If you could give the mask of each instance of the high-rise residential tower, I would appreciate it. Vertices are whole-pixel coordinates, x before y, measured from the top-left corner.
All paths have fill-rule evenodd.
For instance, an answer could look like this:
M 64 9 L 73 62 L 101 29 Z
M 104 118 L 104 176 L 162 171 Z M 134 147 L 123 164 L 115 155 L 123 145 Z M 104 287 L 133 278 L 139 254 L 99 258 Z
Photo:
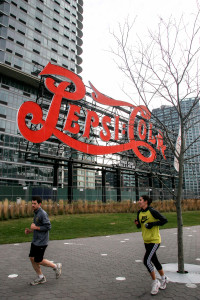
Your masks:
M 82 61 L 80 56 L 82 52 L 82 23 L 83 19 L 82 15 L 83 11 L 82 6 L 84 1 L 80 0 L 11 0 L 4 0 L 0 2 L 0 61 L 1 63 L 31 75 L 35 75 L 38 69 L 45 66 L 50 61 L 73 71 L 78 74 L 82 72 L 81 63 Z
M 19 132 L 16 121 L 17 112 L 22 102 L 39 100 L 44 109 L 49 101 L 48 97 L 43 95 L 39 90 L 40 84 L 39 72 L 50 62 L 53 64 L 61 66 L 77 74 L 81 74 L 82 52 L 83 4 L 83 0 L 1 0 L 0 3 L 0 184 L 2 187 L 6 185 L 23 186 L 41 184 L 51 184 L 55 171 L 55 165 L 46 164 L 43 158 L 44 164 L 38 164 L 33 154 L 38 152 L 57 156 L 59 151 L 70 151 L 64 148 L 59 149 L 59 143 L 53 138 L 41 145 L 28 145 Z M 60 182 L 65 183 L 64 165 L 59 171 Z M 33 159 L 26 160 L 26 156 L 27 150 L 32 153 Z M 5 196 L 5 189 L 3 192 Z
M 185 144 L 187 150 L 185 154 L 186 161 L 184 165 L 184 187 L 183 196 L 186 198 L 199 197 L 200 193 L 200 155 L 199 157 L 200 149 L 200 140 L 199 136 L 200 130 L 200 107 L 199 102 L 192 110 L 190 117 L 187 122 L 188 129 L 186 133 L 186 146 Z M 175 107 L 171 106 L 164 105 L 161 107 L 153 110 L 154 115 L 156 115 L 160 121 L 164 123 L 170 131 L 178 135 L 179 127 L 179 118 Z M 181 101 L 181 109 L 183 114 L 186 115 L 194 105 L 195 98 L 188 98 Z M 175 170 L 174 168 L 174 173 L 176 173 Z

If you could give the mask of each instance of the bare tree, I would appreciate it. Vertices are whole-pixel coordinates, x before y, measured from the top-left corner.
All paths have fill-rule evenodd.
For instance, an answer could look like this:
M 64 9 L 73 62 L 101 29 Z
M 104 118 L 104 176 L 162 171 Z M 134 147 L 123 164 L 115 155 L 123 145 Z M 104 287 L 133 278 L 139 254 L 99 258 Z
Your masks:
M 135 92 L 134 97 L 137 101 L 133 104 L 143 104 L 151 111 L 153 116 L 162 129 L 164 133 L 165 142 L 170 148 L 178 163 L 178 185 L 175 199 L 177 215 L 178 241 L 178 272 L 184 273 L 183 230 L 182 210 L 181 205 L 183 182 L 184 163 L 191 158 L 188 154 L 190 148 L 194 146 L 199 139 L 199 135 L 195 137 L 192 143 L 186 145 L 186 140 L 188 132 L 198 119 L 194 117 L 199 104 L 199 86 L 200 82 L 199 67 L 199 58 L 200 48 L 199 44 L 200 32 L 200 9 L 196 12 L 186 24 L 183 15 L 178 21 L 171 18 L 166 22 L 160 17 L 156 32 L 148 31 L 148 41 L 137 37 L 137 42 L 131 43 L 135 20 L 131 26 L 128 20 L 123 25 L 119 25 L 119 33 L 112 33 L 117 45 L 112 52 L 115 56 L 117 65 L 125 75 L 131 87 Z M 155 105 L 167 105 L 173 107 L 179 119 L 179 149 L 176 147 L 172 133 L 163 121 L 153 113 L 152 107 Z M 193 99 L 191 106 L 189 110 L 185 111 L 182 104 L 184 100 L 192 97 Z M 200 156 L 200 153 L 195 154 Z

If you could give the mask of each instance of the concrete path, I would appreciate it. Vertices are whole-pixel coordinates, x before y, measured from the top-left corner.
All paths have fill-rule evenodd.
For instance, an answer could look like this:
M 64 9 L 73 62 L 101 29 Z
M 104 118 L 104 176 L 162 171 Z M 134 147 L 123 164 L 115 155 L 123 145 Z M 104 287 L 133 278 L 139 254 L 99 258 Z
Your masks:
M 46 258 L 55 262 L 61 262 L 63 265 L 62 276 L 56 281 L 55 274 L 51 269 L 43 268 L 43 272 L 47 279 L 47 283 L 36 286 L 30 286 L 29 283 L 36 277 L 28 257 L 30 245 L 30 243 L 4 245 L 0 245 L 0 259 L 1 263 L 0 282 L 0 299 L 22 299 L 26 300 L 30 299 L 55 300 L 53 299 L 82 300 L 116 300 L 135 299 L 148 300 L 153 298 L 158 299 L 195 300 L 200 299 L 200 282 L 181 283 L 179 282 L 170 282 L 167 286 L 167 290 L 160 290 L 156 296 L 150 296 L 151 286 L 151 280 L 142 262 L 144 251 L 143 241 L 140 233 L 131 233 L 118 235 L 96 237 L 68 240 L 50 241 L 49 245 L 46 252 Z M 200 266 L 200 225 L 188 228 L 184 228 L 184 240 L 185 264 Z M 161 229 L 162 243 L 157 253 L 160 260 L 164 268 L 166 264 L 173 264 L 177 263 L 177 229 Z

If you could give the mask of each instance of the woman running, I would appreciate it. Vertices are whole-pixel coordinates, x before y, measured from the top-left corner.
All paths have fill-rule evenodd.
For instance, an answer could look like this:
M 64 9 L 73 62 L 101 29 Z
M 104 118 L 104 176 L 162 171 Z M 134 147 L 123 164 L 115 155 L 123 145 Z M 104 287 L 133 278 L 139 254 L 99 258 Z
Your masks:
M 149 272 L 153 281 L 152 286 L 151 294 L 154 295 L 158 293 L 159 289 L 165 289 L 169 279 L 165 275 L 161 265 L 157 257 L 156 252 L 160 245 L 161 239 L 159 231 L 159 227 L 167 223 L 168 222 L 166 218 L 153 208 L 150 205 L 152 201 L 148 196 L 145 195 L 140 197 L 139 202 L 140 209 L 137 214 L 137 218 L 135 221 L 137 228 L 142 228 L 142 234 L 146 251 L 144 258 L 144 264 Z M 154 269 L 154 265 L 161 276 L 161 282 L 156 279 L 156 275 Z

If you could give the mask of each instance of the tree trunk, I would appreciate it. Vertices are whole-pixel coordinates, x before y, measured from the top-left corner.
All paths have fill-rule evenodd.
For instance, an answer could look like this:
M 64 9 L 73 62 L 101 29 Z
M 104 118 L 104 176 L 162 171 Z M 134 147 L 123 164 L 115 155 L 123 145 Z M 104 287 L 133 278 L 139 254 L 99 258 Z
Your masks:
M 182 197 L 183 179 L 183 151 L 181 151 L 179 159 L 179 178 L 177 195 L 176 199 L 176 203 L 177 221 L 177 226 L 178 232 L 177 236 L 178 252 L 178 272 L 181 273 L 185 273 L 184 266 L 184 259 L 183 240 L 183 227 L 182 212 L 182 208 L 181 201 Z M 180 149 L 183 150 L 183 149 L 184 148 Z

